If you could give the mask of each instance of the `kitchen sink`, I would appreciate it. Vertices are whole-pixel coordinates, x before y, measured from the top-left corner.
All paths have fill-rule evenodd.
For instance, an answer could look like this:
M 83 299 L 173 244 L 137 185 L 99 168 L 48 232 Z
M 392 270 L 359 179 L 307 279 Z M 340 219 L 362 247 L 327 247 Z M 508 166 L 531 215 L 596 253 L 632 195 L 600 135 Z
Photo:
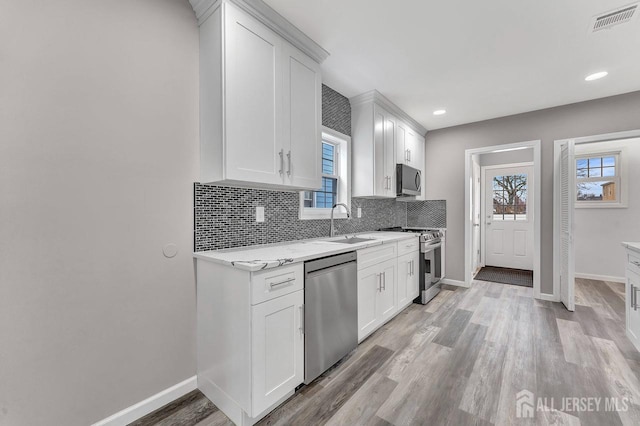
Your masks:
M 351 237 L 349 238 L 341 238 L 332 240 L 328 240 L 328 242 L 336 243 L 349 244 L 353 244 L 370 241 L 374 241 L 376 239 L 370 238 Z

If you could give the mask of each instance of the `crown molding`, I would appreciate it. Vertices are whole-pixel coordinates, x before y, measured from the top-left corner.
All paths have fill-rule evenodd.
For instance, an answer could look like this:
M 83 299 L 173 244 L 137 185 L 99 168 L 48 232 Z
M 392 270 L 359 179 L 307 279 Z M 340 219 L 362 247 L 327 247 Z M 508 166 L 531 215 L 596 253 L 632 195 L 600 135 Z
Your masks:
M 240 8 L 258 20 L 313 59 L 318 63 L 322 63 L 329 55 L 327 51 L 261 0 L 189 0 L 198 20 L 199 25 L 203 22 L 223 3 L 232 3 Z
M 381 106 L 400 119 L 407 123 L 415 131 L 424 137 L 428 130 L 420 124 L 405 112 L 379 92 L 376 89 L 350 98 L 351 106 L 369 103 L 375 103 Z

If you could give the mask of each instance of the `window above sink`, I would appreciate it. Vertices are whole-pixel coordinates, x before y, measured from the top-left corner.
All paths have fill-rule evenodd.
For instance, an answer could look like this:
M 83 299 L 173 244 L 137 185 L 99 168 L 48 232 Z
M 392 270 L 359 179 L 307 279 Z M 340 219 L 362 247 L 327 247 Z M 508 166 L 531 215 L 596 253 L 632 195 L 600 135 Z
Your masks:
M 301 220 L 312 219 L 330 219 L 332 205 L 339 203 L 343 203 L 351 207 L 350 157 L 351 141 L 350 137 L 323 126 L 322 135 L 322 154 L 321 158 L 322 186 L 318 191 L 300 191 L 300 199 L 299 216 Z M 346 219 L 347 215 L 343 208 L 338 208 L 334 213 L 334 219 Z

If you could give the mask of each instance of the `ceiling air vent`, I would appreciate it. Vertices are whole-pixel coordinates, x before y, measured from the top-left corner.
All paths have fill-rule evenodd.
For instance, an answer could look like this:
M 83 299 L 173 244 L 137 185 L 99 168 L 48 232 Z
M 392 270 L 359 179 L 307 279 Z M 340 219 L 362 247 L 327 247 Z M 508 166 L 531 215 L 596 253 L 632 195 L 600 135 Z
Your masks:
M 638 3 L 634 3 L 594 17 L 592 21 L 591 30 L 594 33 L 605 29 L 609 29 L 616 25 L 622 24 L 628 22 L 634 18 L 637 13 Z

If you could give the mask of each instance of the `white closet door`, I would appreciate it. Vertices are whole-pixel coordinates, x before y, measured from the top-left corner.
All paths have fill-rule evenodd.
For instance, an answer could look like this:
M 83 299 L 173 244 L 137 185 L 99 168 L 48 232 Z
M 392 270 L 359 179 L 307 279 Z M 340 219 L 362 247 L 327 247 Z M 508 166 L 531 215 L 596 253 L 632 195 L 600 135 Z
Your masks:
M 570 312 L 575 310 L 574 290 L 575 280 L 575 268 L 573 238 L 574 205 L 576 195 L 574 141 L 569 141 L 561 146 L 560 173 L 560 288 L 560 293 L 561 301 Z

